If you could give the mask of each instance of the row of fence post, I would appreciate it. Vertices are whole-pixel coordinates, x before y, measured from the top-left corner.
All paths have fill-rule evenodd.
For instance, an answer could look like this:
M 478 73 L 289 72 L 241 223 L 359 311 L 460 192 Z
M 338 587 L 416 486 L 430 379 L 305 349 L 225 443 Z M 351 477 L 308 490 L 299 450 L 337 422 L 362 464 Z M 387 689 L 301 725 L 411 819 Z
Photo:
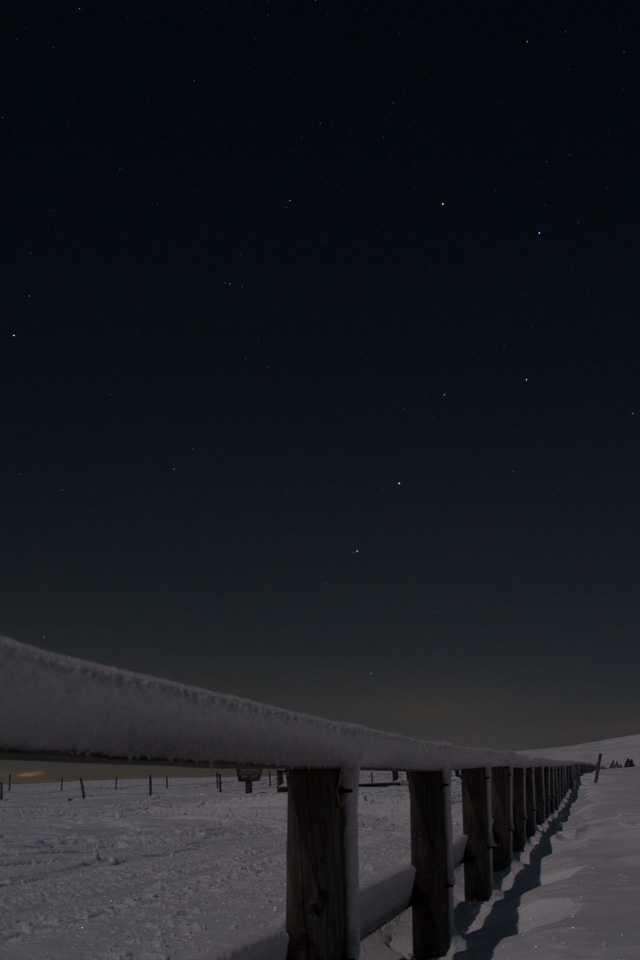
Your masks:
M 357 793 L 343 788 L 344 772 L 336 769 L 295 769 L 288 772 L 287 905 L 288 960 L 344 960 L 355 956 L 352 933 L 357 906 L 348 876 L 353 876 L 354 863 L 349 861 L 354 837 L 345 838 L 346 803 L 357 803 Z M 467 839 L 463 864 L 465 900 L 483 901 L 491 896 L 495 872 L 507 870 L 515 853 L 521 851 L 538 826 L 557 809 L 586 766 L 482 767 L 461 771 L 463 830 Z M 413 951 L 414 960 L 428 960 L 446 955 L 453 933 L 453 896 L 454 874 L 451 821 L 451 770 L 409 772 L 411 853 L 415 876 L 412 899 Z

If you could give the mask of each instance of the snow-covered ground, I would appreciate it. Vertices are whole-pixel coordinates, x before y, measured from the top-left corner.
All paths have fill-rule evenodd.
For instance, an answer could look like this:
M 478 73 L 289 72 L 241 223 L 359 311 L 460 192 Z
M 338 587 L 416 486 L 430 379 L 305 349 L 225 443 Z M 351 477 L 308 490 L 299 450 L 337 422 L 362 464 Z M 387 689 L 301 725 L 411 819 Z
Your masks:
M 527 960 L 534 957 L 611 960 L 639 960 L 640 950 L 640 769 L 603 770 L 596 785 L 588 774 L 567 820 L 553 823 L 512 872 L 501 893 L 483 914 L 479 931 L 466 942 L 472 952 L 459 954 L 468 957 L 492 956 L 499 960 Z M 484 949 L 496 942 L 497 934 L 502 938 L 492 954 Z M 479 952 L 475 952 L 474 938 L 478 941 Z
M 109 958 L 213 960 L 261 937 L 277 934 L 283 928 L 285 912 L 286 793 L 279 793 L 265 775 L 249 795 L 234 777 L 223 777 L 222 792 L 217 792 L 215 779 L 185 778 L 153 781 L 153 794 L 149 796 L 148 779 L 128 780 L 106 780 L 85 782 L 85 800 L 76 781 L 40 783 L 14 781 L 0 808 L 0 920 L 2 960 L 83 960 Z M 359 796 L 361 884 L 373 882 L 410 864 L 408 793 L 406 785 L 363 789 Z
M 536 752 L 559 759 L 576 758 L 593 763 L 602 752 L 604 766 L 595 784 L 593 774 L 584 775 L 576 799 L 549 819 L 505 873 L 497 876 L 494 894 L 486 904 L 466 904 L 462 902 L 462 871 L 458 871 L 455 917 L 457 933 L 447 955 L 448 960 L 561 960 L 639 960 L 640 948 L 640 767 L 610 769 L 611 761 L 623 764 L 628 757 L 640 762 L 640 735 Z M 411 955 L 411 927 L 409 911 L 364 942 L 363 960 L 382 960 Z
M 148 795 L 148 779 L 110 781 L 86 781 L 86 799 L 82 799 L 79 782 L 33 783 L 22 777 L 8 794 L 5 775 L 4 801 L 0 807 L 0 959 L 9 960 L 98 960 L 121 957 L 136 960 L 216 960 L 259 938 L 265 938 L 265 955 L 287 951 L 281 931 L 284 923 L 286 795 L 269 786 L 265 776 L 249 796 L 234 778 L 225 776 L 220 794 L 213 778 L 185 778 L 155 779 L 153 796 Z M 473 960 L 523 960 L 531 957 L 614 960 L 640 957 L 640 768 L 610 769 L 605 765 L 597 785 L 588 774 L 570 811 L 562 810 L 537 835 L 501 881 L 487 905 L 456 903 L 457 933 L 448 956 Z M 360 790 L 360 880 L 363 887 L 409 864 L 408 788 L 395 786 Z M 412 951 L 409 911 L 363 942 L 363 960 L 393 960 Z M 596 746 L 607 762 L 640 756 L 640 736 Z M 460 826 L 460 809 L 454 781 L 454 833 Z M 584 759 L 593 759 L 593 745 L 587 745 Z M 575 759 L 577 747 L 569 747 L 567 755 Z M 455 894 L 461 899 L 461 876 Z

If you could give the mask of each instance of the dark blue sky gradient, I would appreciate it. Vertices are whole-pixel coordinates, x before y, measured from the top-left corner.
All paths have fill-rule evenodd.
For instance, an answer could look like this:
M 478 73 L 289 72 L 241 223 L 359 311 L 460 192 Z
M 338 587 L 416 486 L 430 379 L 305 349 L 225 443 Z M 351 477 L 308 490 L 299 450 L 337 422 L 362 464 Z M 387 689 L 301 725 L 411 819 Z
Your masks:
M 3 65 L 2 283 L 0 290 L 2 633 L 46 648 L 310 712 L 431 739 L 521 748 L 612 737 L 639 730 L 639 397 L 638 271 L 639 81 L 637 4 L 444 2 L 116 3 L 9 4 L 9 50 Z

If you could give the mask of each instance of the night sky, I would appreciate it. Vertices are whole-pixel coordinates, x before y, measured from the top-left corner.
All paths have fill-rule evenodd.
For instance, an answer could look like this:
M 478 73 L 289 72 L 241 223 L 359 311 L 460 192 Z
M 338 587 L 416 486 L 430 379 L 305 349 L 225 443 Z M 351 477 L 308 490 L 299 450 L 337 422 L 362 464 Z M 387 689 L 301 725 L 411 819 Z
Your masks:
M 612 737 L 640 730 L 640 270 L 639 8 L 636 2 L 305 1 L 53 2 L 5 3 L 1 84 L 0 499 L 1 633 L 43 648 L 342 720 L 460 744 L 526 748 Z

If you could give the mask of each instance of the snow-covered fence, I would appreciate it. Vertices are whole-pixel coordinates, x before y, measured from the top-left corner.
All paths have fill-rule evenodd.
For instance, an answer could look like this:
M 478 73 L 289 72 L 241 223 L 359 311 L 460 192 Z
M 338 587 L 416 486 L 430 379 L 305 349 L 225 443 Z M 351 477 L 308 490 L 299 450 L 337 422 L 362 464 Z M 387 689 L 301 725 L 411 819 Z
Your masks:
M 464 859 L 466 899 L 481 900 L 490 896 L 494 869 L 504 869 L 536 828 L 557 806 L 586 765 L 569 765 L 505 751 L 479 750 L 417 740 L 356 725 L 340 723 L 47 652 L 0 637 L 0 757 L 219 766 L 285 768 L 288 772 L 287 924 L 289 960 L 341 960 L 358 957 L 360 938 L 390 918 L 390 889 L 383 907 L 377 894 L 361 897 L 358 880 L 357 805 L 360 770 L 406 770 L 409 782 L 413 884 L 409 897 L 402 893 L 392 910 L 403 910 L 410 900 L 413 912 L 414 955 L 418 960 L 445 955 L 450 944 L 453 916 L 453 850 L 451 832 L 451 770 L 461 771 L 463 802 L 463 828 L 467 838 Z

